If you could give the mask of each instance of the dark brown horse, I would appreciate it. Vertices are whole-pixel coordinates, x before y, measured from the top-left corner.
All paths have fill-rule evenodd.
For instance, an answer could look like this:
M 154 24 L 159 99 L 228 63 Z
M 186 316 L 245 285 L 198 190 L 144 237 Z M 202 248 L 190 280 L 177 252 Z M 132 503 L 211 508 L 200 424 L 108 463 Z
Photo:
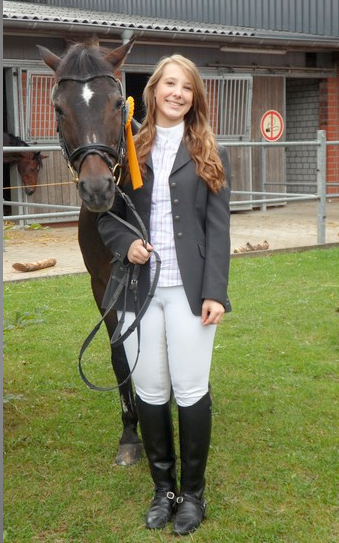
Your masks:
M 18 170 L 23 184 L 25 188 L 25 192 L 28 196 L 32 195 L 35 191 L 38 179 L 39 172 L 43 164 L 42 160 L 48 157 L 40 154 L 42 152 L 31 151 L 23 152 L 17 151 L 19 152 L 3 152 L 3 164 L 17 164 Z M 30 147 L 27 143 L 18 137 L 5 132 L 3 134 L 3 147 Z
M 90 274 L 93 294 L 100 312 L 102 313 L 101 303 L 110 272 L 112 256 L 103 244 L 98 234 L 96 225 L 97 213 L 111 209 L 115 195 L 115 182 L 125 167 L 124 150 L 125 122 L 125 101 L 122 95 L 121 85 L 114 75 L 117 68 L 122 65 L 132 45 L 133 41 L 114 50 L 104 51 L 95 44 L 75 44 L 70 48 L 65 56 L 61 58 L 45 48 L 38 46 L 43 60 L 55 73 L 55 85 L 52 95 L 52 101 L 57 117 L 61 147 L 77 183 L 79 194 L 83 202 L 79 219 L 79 242 L 86 267 Z M 139 460 L 141 453 L 141 442 L 137 433 L 137 417 L 131 380 L 119 387 L 122 413 L 123 431 L 115 463 L 129 465 Z M 130 373 L 123 346 L 111 351 L 112 366 L 118 383 L 122 383 Z M 117 317 L 115 312 L 111 311 L 105 320 L 107 331 L 111 338 L 117 324 Z

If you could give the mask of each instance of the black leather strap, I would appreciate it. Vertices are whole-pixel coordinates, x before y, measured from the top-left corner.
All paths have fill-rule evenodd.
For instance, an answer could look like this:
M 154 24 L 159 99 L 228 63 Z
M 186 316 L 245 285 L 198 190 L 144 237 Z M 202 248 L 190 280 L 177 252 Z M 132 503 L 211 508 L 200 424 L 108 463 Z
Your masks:
M 118 285 L 108 306 L 103 316 L 87 337 L 84 342 L 80 350 L 78 358 L 78 365 L 80 376 L 88 387 L 94 390 L 101 391 L 113 391 L 124 385 L 131 377 L 136 367 L 139 358 L 140 350 L 140 322 L 146 312 L 153 297 L 158 283 L 161 266 L 161 260 L 159 254 L 154 250 L 149 254 L 156 259 L 155 273 L 146 298 L 141 308 L 139 307 L 138 286 L 139 265 L 129 264 L 125 265 L 121 263 L 121 267 L 124 269 L 123 278 L 112 277 L 118 281 Z M 122 293 L 124 294 L 124 307 L 121 318 L 110 340 L 112 348 L 119 346 L 137 329 L 138 343 L 136 359 L 132 369 L 124 381 L 113 387 L 107 386 L 101 387 L 91 383 L 85 375 L 82 366 L 82 358 L 84 353 L 96 335 L 109 312 L 113 310 L 118 300 Z M 110 212 L 107 213 L 134 232 L 144 243 L 147 247 L 147 231 L 133 204 L 128 196 L 116 187 L 120 195 L 132 210 L 140 227 L 140 231 L 120 217 Z M 128 290 L 133 290 L 135 318 L 133 322 L 122 335 L 121 333 L 125 319 L 126 306 Z M 115 258 L 112 263 L 117 262 Z

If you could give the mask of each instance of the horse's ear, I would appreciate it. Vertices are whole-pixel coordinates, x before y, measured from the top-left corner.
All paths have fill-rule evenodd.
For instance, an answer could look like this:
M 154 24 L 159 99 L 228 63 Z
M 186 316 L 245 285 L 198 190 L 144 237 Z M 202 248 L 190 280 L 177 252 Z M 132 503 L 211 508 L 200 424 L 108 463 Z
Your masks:
M 108 53 L 104 56 L 105 60 L 111 63 L 114 69 L 116 69 L 123 64 L 124 61 L 127 56 L 132 48 L 134 42 L 136 38 L 136 36 L 135 36 L 125 44 L 119 47 Z
M 34 158 L 37 158 L 44 159 L 48 158 L 48 155 L 41 155 L 41 153 L 42 152 L 38 151 L 34 154 Z
M 53 53 L 48 49 L 42 46 L 38 45 L 37 46 L 37 47 L 42 58 L 46 65 L 50 67 L 54 72 L 56 71 L 62 59 Z

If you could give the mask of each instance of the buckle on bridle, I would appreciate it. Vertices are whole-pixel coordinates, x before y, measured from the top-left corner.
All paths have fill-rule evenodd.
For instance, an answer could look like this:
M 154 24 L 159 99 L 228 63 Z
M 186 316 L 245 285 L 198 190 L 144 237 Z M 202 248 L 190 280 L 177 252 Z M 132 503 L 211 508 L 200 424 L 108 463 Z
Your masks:
M 119 185 L 121 181 L 122 169 L 122 164 L 119 162 L 117 162 L 114 166 L 113 168 L 110 168 L 112 173 L 114 183 L 117 185 Z M 116 171 L 118 168 L 118 176 L 116 176 Z
M 67 159 L 67 165 L 71 173 L 73 178 L 73 182 L 76 184 L 80 183 L 79 182 L 79 177 L 77 172 L 73 167 L 69 161 Z

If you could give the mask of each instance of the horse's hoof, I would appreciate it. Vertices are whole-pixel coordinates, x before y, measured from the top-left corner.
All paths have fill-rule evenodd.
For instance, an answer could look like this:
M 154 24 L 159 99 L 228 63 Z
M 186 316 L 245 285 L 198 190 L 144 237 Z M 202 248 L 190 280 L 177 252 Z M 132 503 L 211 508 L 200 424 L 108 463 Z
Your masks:
M 140 460 L 142 451 L 142 443 L 136 443 L 134 444 L 125 444 L 119 445 L 118 453 L 115 459 L 115 464 L 118 465 L 130 466 L 136 463 Z

